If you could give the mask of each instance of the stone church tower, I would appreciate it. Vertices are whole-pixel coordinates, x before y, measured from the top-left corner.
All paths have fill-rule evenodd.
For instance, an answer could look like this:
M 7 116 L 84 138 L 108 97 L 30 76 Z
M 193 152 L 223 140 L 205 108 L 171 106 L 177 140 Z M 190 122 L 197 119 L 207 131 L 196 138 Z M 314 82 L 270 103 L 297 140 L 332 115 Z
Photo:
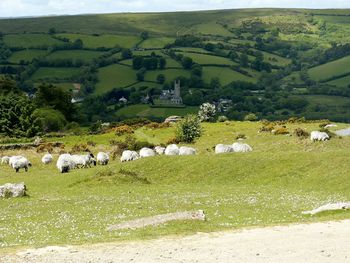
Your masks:
M 182 104 L 181 91 L 181 85 L 180 80 L 176 80 L 174 84 L 174 94 L 172 100 L 171 98 L 172 103 L 177 104 Z

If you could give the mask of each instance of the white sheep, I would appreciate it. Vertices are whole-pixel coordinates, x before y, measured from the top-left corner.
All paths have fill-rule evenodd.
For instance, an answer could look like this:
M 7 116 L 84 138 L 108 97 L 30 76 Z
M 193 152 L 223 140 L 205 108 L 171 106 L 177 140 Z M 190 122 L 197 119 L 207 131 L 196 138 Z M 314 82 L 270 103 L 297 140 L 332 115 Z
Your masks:
M 67 173 L 71 170 L 75 168 L 75 163 L 72 157 L 72 155 L 68 154 L 61 154 L 58 159 L 56 165 L 60 172 L 63 173 Z
M 330 139 L 329 135 L 327 133 L 318 131 L 312 131 L 310 137 L 311 140 L 314 141 L 325 141 Z
M 151 157 L 155 156 L 156 154 L 154 150 L 149 148 L 148 148 L 145 147 L 141 149 L 139 153 L 140 158 Z
M 48 153 L 49 154 L 45 154 L 42 158 L 41 160 L 43 164 L 47 164 L 46 165 L 51 163 L 53 161 L 53 157 L 52 155 Z
M 217 146 L 216 144 L 215 150 L 215 154 L 219 154 L 233 152 L 233 150 L 232 145 L 230 145 L 218 144 Z
M 165 155 L 179 155 L 179 149 L 177 145 L 173 144 L 169 145 L 168 145 L 165 150 Z
M 1 164 L 9 164 L 10 156 L 3 156 L 1 159 Z
M 251 146 L 247 144 L 243 143 L 235 142 L 234 144 L 233 142 L 232 148 L 234 152 L 251 152 L 253 150 Z
M 11 166 L 16 172 L 16 173 L 19 172 L 20 169 L 25 169 L 26 173 L 28 171 L 28 167 L 31 167 L 32 165 L 28 160 L 28 159 L 22 156 L 14 156 L 12 157 L 11 157 L 9 162 Z
M 179 155 L 196 155 L 197 152 L 196 149 L 195 149 L 191 147 L 183 146 L 181 147 L 180 147 L 179 151 Z
M 165 151 L 165 147 L 157 146 L 156 146 L 154 150 L 155 150 L 155 152 L 159 155 L 163 155 Z
M 77 168 L 82 168 L 80 167 L 86 168 L 91 167 L 91 164 L 95 164 L 93 165 L 96 166 L 96 160 L 94 159 L 94 155 L 91 153 L 84 155 L 72 155 L 72 158 L 75 164 L 76 169 Z
M 126 150 L 127 151 L 123 151 L 121 158 L 120 157 L 121 162 L 133 161 L 138 159 L 140 158 L 138 153 L 134 151 Z
M 99 152 L 97 155 L 97 163 L 101 165 L 107 165 L 109 161 L 109 154 L 104 152 Z

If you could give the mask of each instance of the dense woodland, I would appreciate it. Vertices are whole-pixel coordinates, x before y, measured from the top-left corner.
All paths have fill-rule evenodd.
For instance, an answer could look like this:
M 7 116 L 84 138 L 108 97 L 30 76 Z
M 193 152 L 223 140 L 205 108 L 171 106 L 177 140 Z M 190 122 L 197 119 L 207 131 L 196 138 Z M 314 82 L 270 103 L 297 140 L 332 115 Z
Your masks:
M 205 102 L 217 102 L 221 99 L 232 99 L 232 105 L 226 112 L 218 113 L 230 119 L 241 120 L 249 113 L 254 113 L 260 119 L 284 119 L 295 116 L 317 119 L 327 118 L 336 121 L 350 121 L 350 22 L 350 12 L 339 10 L 310 11 L 306 10 L 258 10 L 252 11 L 228 10 L 206 12 L 184 13 L 161 15 L 164 26 L 155 27 L 153 18 L 146 15 L 115 15 L 112 25 L 91 16 L 86 26 L 79 27 L 86 17 L 82 16 L 7 20 L 0 20 L 0 48 L 1 122 L 0 133 L 18 136 L 32 136 L 41 131 L 55 131 L 78 125 L 90 125 L 99 121 L 117 122 L 127 117 L 121 113 L 142 103 L 147 95 L 151 98 L 143 107 L 150 110 L 144 117 L 159 121 L 165 118 L 164 114 L 151 114 L 162 90 L 171 89 L 176 78 L 181 80 L 181 95 L 186 106 L 193 109 Z M 71 104 L 72 97 L 85 99 L 80 103 Z M 74 90 L 73 82 L 81 84 L 80 90 Z M 123 97 L 129 101 L 126 105 L 118 100 Z M 142 116 L 136 110 L 133 117 Z M 72 28 L 65 26 L 74 21 Z M 96 24 L 90 24 L 95 19 Z

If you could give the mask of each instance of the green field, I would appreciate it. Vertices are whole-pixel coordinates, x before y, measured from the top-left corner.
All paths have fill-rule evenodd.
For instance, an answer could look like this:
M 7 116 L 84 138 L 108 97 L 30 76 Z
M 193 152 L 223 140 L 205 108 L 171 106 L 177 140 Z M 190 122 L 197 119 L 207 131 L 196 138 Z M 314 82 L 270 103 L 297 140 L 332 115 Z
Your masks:
M 194 26 L 192 29 L 195 32 L 197 32 L 204 35 L 212 35 L 229 36 L 233 37 L 233 33 L 226 29 L 221 25 L 216 22 L 209 22 L 207 23 L 202 23 L 199 25 Z
M 63 42 L 53 38 L 49 35 L 45 34 L 15 34 L 11 35 L 5 35 L 3 39 L 4 39 L 4 43 L 10 47 L 25 48 L 36 48 L 47 47 L 55 45 L 61 45 L 64 43 Z
M 55 79 L 59 79 L 57 80 L 64 79 L 70 79 L 79 76 L 80 72 L 81 72 L 79 68 L 57 68 L 41 67 L 31 76 L 31 80 L 36 81 L 40 80 Z
M 305 98 L 313 104 L 319 104 L 326 105 L 332 107 L 349 107 L 350 103 L 350 98 L 338 96 L 317 95 L 303 95 L 303 98 Z
M 184 116 L 188 114 L 194 114 L 198 112 L 198 107 L 194 107 L 188 106 L 185 108 L 151 108 L 150 106 L 141 104 L 139 105 L 134 105 L 125 107 L 116 112 L 116 116 L 119 117 L 129 118 L 140 117 L 150 117 L 165 118 L 169 116 L 175 115 L 180 116 Z
M 314 216 L 302 215 L 302 211 L 311 209 L 330 202 L 348 201 L 350 197 L 350 180 L 349 176 L 350 164 L 347 160 L 350 138 L 333 139 L 328 142 L 313 143 L 309 140 L 300 140 L 294 137 L 257 133 L 261 123 L 231 122 L 223 124 L 204 124 L 204 135 L 192 147 L 198 148 L 198 156 L 160 156 L 142 159 L 128 163 L 120 163 L 117 159 L 105 167 L 99 166 L 88 169 L 73 170 L 68 174 L 60 174 L 54 164 L 44 166 L 40 161 L 42 155 L 31 150 L 23 151 L 6 151 L 1 154 L 8 155 L 21 154 L 27 156 L 33 164 L 28 173 L 21 171 L 18 175 L 8 166 L 1 166 L 0 184 L 11 182 L 25 182 L 28 190 L 29 198 L 5 199 L 0 202 L 0 208 L 2 212 L 0 246 L 4 248 L 23 247 L 37 247 L 61 244 L 77 244 L 155 238 L 163 236 L 188 234 L 264 226 L 346 219 L 350 219 L 350 211 L 323 213 Z M 110 225 L 142 217 L 203 208 L 208 219 L 203 222 L 181 221 L 143 229 L 109 232 L 105 229 Z M 49 139 L 63 141 L 68 150 L 76 143 L 96 142 L 98 146 L 89 148 L 95 153 L 101 150 L 110 151 L 109 140 L 118 138 L 113 132 L 104 135 L 70 136 Z M 255 150 L 251 153 L 214 155 L 212 147 L 219 143 L 232 143 L 237 133 L 244 133 L 248 138 L 247 142 Z M 158 144 L 164 143 L 174 135 L 174 128 L 168 128 L 155 130 L 142 128 L 134 132 L 137 138 Z M 301 127 L 310 131 L 318 129 L 318 123 L 286 125 L 289 130 Z M 58 155 L 54 153 L 55 161 Z
M 56 51 L 47 56 L 48 61 L 49 60 L 66 59 L 72 59 L 73 61 L 80 60 L 86 62 L 90 62 L 94 59 L 98 58 L 104 54 L 104 52 L 95 51 L 81 50 L 64 50 L 62 51 Z
M 114 88 L 127 86 L 137 82 L 136 75 L 136 71 L 132 70 L 130 67 L 117 64 L 116 64 L 101 68 L 98 71 L 98 75 L 99 81 L 96 87 L 95 93 L 100 94 L 108 91 Z
M 22 61 L 27 62 L 31 62 L 34 58 L 38 58 L 43 57 L 47 54 L 47 51 L 43 50 L 39 50 L 31 49 L 29 50 L 25 50 L 14 52 L 13 52 L 11 56 L 8 60 L 10 63 L 14 63 L 18 64 Z
M 229 68 L 217 67 L 204 67 L 203 70 L 204 81 L 209 84 L 212 78 L 218 77 L 219 78 L 222 85 L 226 85 L 229 84 L 234 81 L 239 81 L 256 82 L 256 79 L 246 76 Z
M 145 80 L 150 81 L 157 81 L 157 77 L 159 74 L 163 74 L 165 76 L 166 82 L 172 81 L 181 76 L 185 77 L 189 77 L 190 76 L 190 72 L 182 69 L 166 69 L 164 70 L 159 70 L 147 71 L 145 75 Z
M 188 47 L 183 47 L 179 48 L 174 48 L 175 51 L 188 52 L 192 52 L 196 53 L 194 52 L 209 54 L 213 54 L 213 53 L 202 48 Z
M 328 82 L 327 83 L 327 84 L 334 85 L 338 87 L 348 87 L 350 84 L 350 75 L 344 77 Z
M 153 48 L 151 49 L 158 48 L 163 48 L 168 44 L 173 43 L 175 40 L 175 38 L 166 37 L 163 37 L 159 38 L 150 38 L 142 42 L 140 46 L 142 48 Z
M 327 63 L 310 69 L 308 72 L 310 76 L 313 80 L 320 81 L 326 80 L 332 77 L 339 76 L 343 74 L 350 73 L 350 56 L 348 56 L 343 58 Z
M 58 36 L 62 37 L 67 38 L 71 41 L 74 41 L 80 38 L 83 42 L 84 47 L 89 48 L 100 48 L 98 47 L 112 48 L 118 45 L 118 46 L 123 47 L 131 47 L 138 43 L 141 39 L 137 36 L 119 35 L 109 35 L 111 34 L 95 36 L 94 35 L 72 34 L 58 34 Z
M 264 56 L 264 60 L 269 63 L 273 65 L 281 66 L 282 67 L 286 66 L 292 62 L 291 59 L 285 58 L 277 55 L 262 51 L 262 52 Z
M 227 58 L 211 55 L 204 54 L 190 53 L 181 52 L 180 54 L 181 54 L 184 56 L 192 58 L 192 60 L 196 63 L 203 65 L 204 64 L 208 64 L 227 65 L 232 65 L 236 64 L 236 63 Z

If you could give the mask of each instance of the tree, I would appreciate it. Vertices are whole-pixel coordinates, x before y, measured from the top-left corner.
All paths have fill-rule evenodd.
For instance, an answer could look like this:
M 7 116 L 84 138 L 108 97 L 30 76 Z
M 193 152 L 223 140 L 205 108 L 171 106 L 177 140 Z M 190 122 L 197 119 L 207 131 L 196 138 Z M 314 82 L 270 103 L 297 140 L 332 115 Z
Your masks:
M 44 132 L 59 131 L 63 129 L 67 122 L 63 114 L 59 111 L 49 108 L 39 108 L 41 109 L 36 109 L 33 113 L 33 117 L 37 119 L 39 121 L 41 128 Z
M 166 65 L 166 59 L 162 57 L 159 59 L 159 67 L 160 69 L 164 69 Z
M 211 89 L 219 89 L 221 86 L 220 79 L 217 77 L 215 77 L 211 79 L 210 86 Z
M 39 86 L 37 91 L 35 95 L 34 102 L 37 106 L 37 108 L 51 108 L 59 111 L 63 113 L 63 114 L 68 120 L 72 120 L 74 115 L 76 111 L 75 106 L 71 102 L 72 98 L 70 92 L 64 90 L 51 84 L 43 84 Z
M 133 55 L 131 50 L 129 49 L 122 49 L 121 54 L 121 56 L 123 60 L 132 58 Z
M 203 76 L 202 75 L 202 67 L 198 64 L 194 64 L 192 65 L 191 74 L 199 77 Z
M 49 29 L 49 34 L 51 35 L 56 34 L 56 29 L 53 27 Z
M 249 66 L 248 65 L 249 60 L 247 55 L 243 53 L 239 56 L 239 60 L 240 66 L 245 67 Z
M 257 121 L 258 119 L 258 118 L 254 113 L 250 113 L 248 114 L 244 117 L 244 121 Z
M 184 119 L 179 122 L 176 127 L 176 137 L 180 142 L 191 143 L 193 142 L 202 135 L 202 130 L 200 121 L 197 116 L 193 115 L 187 115 Z
M 165 75 L 163 74 L 159 74 L 157 77 L 157 82 L 161 84 L 163 84 L 165 81 Z
M 133 69 L 139 70 L 140 69 L 143 67 L 144 58 L 141 56 L 135 56 L 133 59 Z
M 145 31 L 141 33 L 141 36 L 142 40 L 145 40 L 149 38 L 149 33 L 146 31 Z
M 141 68 L 141 69 L 137 71 L 136 76 L 138 81 L 143 81 L 144 79 L 144 75 L 146 71 L 146 70 L 145 68 Z
M 181 63 L 184 69 L 191 69 L 191 68 L 193 64 L 193 60 L 189 57 L 183 57 L 181 61 Z
M 73 44 L 73 48 L 76 49 L 82 49 L 83 47 L 83 41 L 80 39 L 76 39 Z

